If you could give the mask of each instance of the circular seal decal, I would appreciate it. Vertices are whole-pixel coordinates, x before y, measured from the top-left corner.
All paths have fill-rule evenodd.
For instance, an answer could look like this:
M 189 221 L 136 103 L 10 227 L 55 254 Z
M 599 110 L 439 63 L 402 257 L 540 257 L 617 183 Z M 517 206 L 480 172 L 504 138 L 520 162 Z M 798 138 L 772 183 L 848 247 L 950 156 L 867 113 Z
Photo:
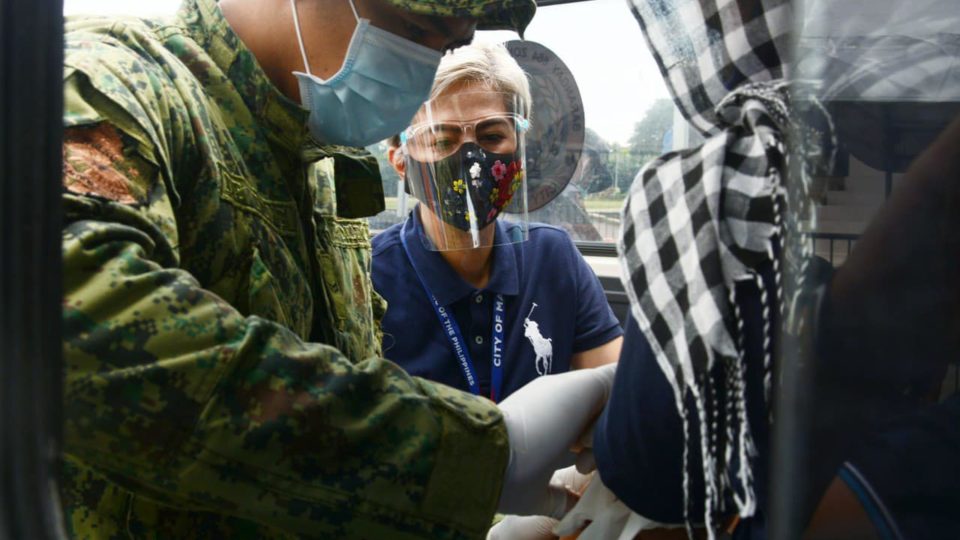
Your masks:
M 548 48 L 535 42 L 523 40 L 513 40 L 504 44 L 510 53 L 528 75 L 532 98 L 531 127 L 526 137 L 526 155 L 528 210 L 533 211 L 543 207 L 561 193 L 573 177 L 584 145 L 585 134 L 582 102 L 578 87 L 572 74 L 564 63 Z

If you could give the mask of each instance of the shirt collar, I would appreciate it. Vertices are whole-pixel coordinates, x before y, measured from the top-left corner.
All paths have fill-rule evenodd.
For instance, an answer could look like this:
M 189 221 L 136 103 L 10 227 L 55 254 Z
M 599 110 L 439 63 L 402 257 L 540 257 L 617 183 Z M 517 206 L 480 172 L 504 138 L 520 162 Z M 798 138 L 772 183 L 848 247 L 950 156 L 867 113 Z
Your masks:
M 253 55 L 229 25 L 215 0 L 185 0 L 178 13 L 178 20 L 189 36 L 201 46 L 220 69 L 230 80 L 256 118 L 258 124 L 269 130 L 279 143 L 285 147 L 297 151 L 308 141 L 307 119 L 310 112 L 285 96 L 274 86 Z
M 473 293 L 476 289 L 457 274 L 455 270 L 448 265 L 439 252 L 427 249 L 424 245 L 425 233 L 418 211 L 415 207 L 408 218 L 408 222 L 402 230 L 411 261 L 433 295 L 441 305 L 447 306 Z M 519 294 L 519 281 L 518 268 L 515 250 L 512 244 L 496 243 L 505 236 L 505 225 L 497 220 L 495 232 L 495 243 L 492 254 L 491 276 L 484 290 L 510 296 Z

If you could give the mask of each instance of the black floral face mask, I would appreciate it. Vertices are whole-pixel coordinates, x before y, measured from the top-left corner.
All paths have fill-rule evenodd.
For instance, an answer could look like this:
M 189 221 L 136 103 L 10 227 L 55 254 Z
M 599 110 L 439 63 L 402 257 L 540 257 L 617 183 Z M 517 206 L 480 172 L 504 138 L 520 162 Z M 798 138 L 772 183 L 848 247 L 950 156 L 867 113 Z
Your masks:
M 524 173 L 521 162 L 515 154 L 499 154 L 483 150 L 480 146 L 474 143 L 464 143 L 457 152 L 441 160 L 427 164 L 411 158 L 409 166 L 425 169 L 433 169 L 435 176 L 433 184 L 436 189 L 423 194 L 423 200 L 441 220 L 465 232 L 471 230 L 471 221 L 478 231 L 491 223 L 509 205 L 522 182 Z

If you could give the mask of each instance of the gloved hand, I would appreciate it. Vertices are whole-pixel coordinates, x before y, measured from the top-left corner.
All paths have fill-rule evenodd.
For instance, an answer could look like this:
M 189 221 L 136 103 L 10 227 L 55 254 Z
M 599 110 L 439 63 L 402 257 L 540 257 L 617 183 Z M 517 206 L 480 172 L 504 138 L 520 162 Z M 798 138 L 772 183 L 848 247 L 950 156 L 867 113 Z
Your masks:
M 544 516 L 524 516 L 508 515 L 490 529 L 487 534 L 486 540 L 552 540 L 556 538 L 552 531 L 559 521 L 553 518 Z
M 599 474 L 594 474 L 578 502 L 559 523 L 552 533 L 562 537 L 576 533 L 578 540 L 620 540 L 633 539 L 642 531 L 650 529 L 659 529 L 684 528 L 684 524 L 665 524 L 652 521 L 634 512 L 617 498 L 615 494 L 604 485 Z M 678 538 L 683 536 L 670 534 L 669 538 Z
M 579 465 L 569 467 L 555 471 L 551 478 L 549 483 L 551 487 L 563 489 L 578 499 L 583 493 L 589 485 L 595 475 L 593 472 L 586 474 L 579 472 Z
M 598 368 L 576 370 L 560 374 L 539 377 L 516 392 L 499 404 L 504 417 L 510 444 L 510 461 L 506 471 L 498 511 L 508 514 L 560 517 L 566 512 L 571 499 L 566 490 L 549 486 L 549 478 L 554 471 L 573 462 L 573 456 L 569 450 L 589 427 L 609 397 L 617 364 L 609 364 Z
M 547 516 L 526 516 L 508 515 L 490 529 L 485 540 L 553 540 L 557 536 L 551 531 L 560 524 L 558 520 Z M 555 471 L 549 482 L 551 489 L 569 493 L 574 500 L 580 496 L 592 479 L 593 474 L 587 475 L 578 473 L 575 467 L 567 467 L 567 468 Z

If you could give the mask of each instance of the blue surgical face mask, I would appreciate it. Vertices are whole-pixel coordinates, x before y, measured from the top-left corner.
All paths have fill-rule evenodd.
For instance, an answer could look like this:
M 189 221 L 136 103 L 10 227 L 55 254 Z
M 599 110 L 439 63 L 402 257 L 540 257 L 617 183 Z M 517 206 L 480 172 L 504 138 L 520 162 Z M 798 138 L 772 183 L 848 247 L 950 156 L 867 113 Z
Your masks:
M 402 131 L 409 123 L 421 105 L 428 97 L 442 54 L 438 51 L 403 38 L 371 25 L 369 20 L 360 18 L 351 0 L 350 4 L 358 23 L 353 35 L 342 68 L 326 81 L 311 74 L 303 44 L 294 0 L 290 0 L 299 44 L 307 73 L 293 72 L 299 82 L 302 103 L 310 112 L 308 126 L 312 135 L 318 142 L 351 146 L 367 146 Z

